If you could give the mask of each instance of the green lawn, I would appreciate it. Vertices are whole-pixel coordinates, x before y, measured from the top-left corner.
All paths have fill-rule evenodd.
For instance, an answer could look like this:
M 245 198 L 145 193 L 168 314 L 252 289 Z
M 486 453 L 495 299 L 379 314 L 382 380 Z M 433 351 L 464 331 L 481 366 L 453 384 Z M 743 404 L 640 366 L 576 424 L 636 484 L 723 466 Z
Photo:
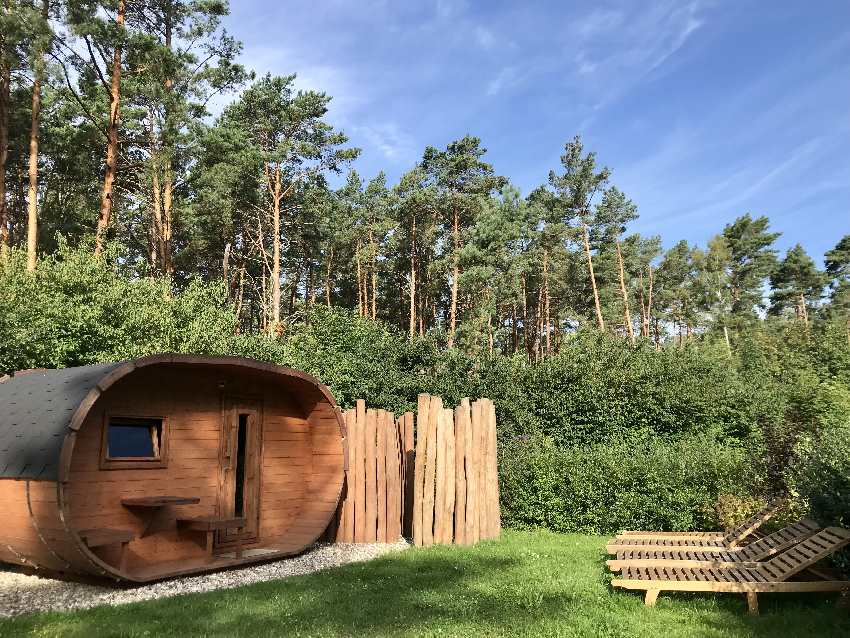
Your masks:
M 638 593 L 612 591 L 604 564 L 604 538 L 539 532 L 506 532 L 502 540 L 465 549 L 444 547 L 409 551 L 325 572 L 231 590 L 185 596 L 118 607 L 105 607 L 81 612 L 41 614 L 0 621 L 0 636 L 191 636 L 198 635 L 253 636 L 295 635 L 302 636 L 655 636 L 670 638 L 682 636 L 850 636 L 850 611 L 835 607 L 836 596 L 774 594 L 760 596 L 761 617 L 747 617 L 743 595 L 662 594 L 655 608 L 645 608 Z

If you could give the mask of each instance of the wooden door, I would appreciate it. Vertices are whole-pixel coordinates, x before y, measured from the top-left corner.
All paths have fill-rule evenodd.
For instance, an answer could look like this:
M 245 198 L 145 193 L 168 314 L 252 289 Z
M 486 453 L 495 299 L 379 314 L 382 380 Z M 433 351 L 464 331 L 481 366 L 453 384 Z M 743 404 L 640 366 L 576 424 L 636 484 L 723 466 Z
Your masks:
M 261 466 L 262 421 L 263 417 L 262 402 L 256 399 L 225 397 L 223 408 L 223 415 L 220 460 L 219 516 L 223 518 L 243 517 L 247 520 L 242 541 L 253 542 L 258 540 Z M 228 544 L 235 540 L 235 530 L 225 530 L 219 533 L 218 545 Z

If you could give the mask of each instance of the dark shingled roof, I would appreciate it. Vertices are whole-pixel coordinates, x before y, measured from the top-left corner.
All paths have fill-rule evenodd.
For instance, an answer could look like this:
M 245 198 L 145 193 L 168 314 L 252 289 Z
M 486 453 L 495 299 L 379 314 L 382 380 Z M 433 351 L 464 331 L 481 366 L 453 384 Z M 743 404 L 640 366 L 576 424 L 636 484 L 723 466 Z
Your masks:
M 58 466 L 61 449 L 72 417 L 83 400 L 105 375 L 122 365 L 117 362 L 54 370 L 35 370 L 17 374 L 0 383 L 0 477 L 48 480 L 58 480 Z

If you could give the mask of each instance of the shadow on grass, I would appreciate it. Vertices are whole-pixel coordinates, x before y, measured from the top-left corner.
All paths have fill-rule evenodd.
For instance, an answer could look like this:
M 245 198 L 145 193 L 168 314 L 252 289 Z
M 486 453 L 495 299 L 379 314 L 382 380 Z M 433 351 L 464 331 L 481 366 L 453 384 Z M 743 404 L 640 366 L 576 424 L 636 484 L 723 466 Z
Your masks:
M 569 604 L 571 598 L 567 593 L 507 596 L 505 588 L 493 585 L 510 581 L 503 576 L 517 566 L 516 559 L 493 556 L 478 556 L 461 560 L 446 550 L 438 550 L 431 555 L 419 555 L 413 560 L 404 554 L 309 575 L 233 589 L 114 607 L 104 607 L 68 614 L 51 613 L 19 618 L 0 626 L 0 636 L 57 634 L 75 636 L 193 635 L 258 636 L 295 634 L 340 635 L 360 635 L 417 634 L 422 627 L 499 625 L 508 626 L 526 621 L 530 613 L 550 613 Z
M 722 634 L 736 627 L 746 629 L 747 635 L 771 637 L 778 635 L 779 628 L 785 627 L 787 635 L 850 635 L 850 613 L 835 606 L 841 596 L 839 592 L 787 593 L 758 593 L 760 614 L 756 617 L 748 615 L 745 593 L 666 591 L 662 589 L 656 608 L 645 608 L 647 613 L 663 613 L 672 606 L 683 604 L 690 606 L 710 626 Z M 603 548 L 596 555 L 596 561 L 599 568 L 599 582 L 605 585 L 614 597 L 620 600 L 632 600 L 643 604 L 645 594 L 644 590 L 628 590 L 612 587 L 611 580 L 622 577 L 620 573 L 611 572 L 605 561 L 616 558 Z M 709 613 L 723 610 L 738 615 L 709 618 Z M 840 629 L 842 633 L 819 633 L 826 628 Z
M 510 532 L 500 542 L 484 543 L 474 548 L 435 548 L 409 551 L 310 575 L 209 593 L 64 614 L 42 614 L 0 622 L 0 636 L 284 636 L 413 636 L 436 635 L 463 636 L 585 636 L 589 635 L 691 637 L 718 636 L 827 636 L 850 635 L 850 615 L 819 596 L 761 596 L 762 617 L 747 617 L 744 597 L 739 595 L 663 594 L 656 608 L 646 608 L 637 593 L 612 590 L 600 541 L 586 536 Z

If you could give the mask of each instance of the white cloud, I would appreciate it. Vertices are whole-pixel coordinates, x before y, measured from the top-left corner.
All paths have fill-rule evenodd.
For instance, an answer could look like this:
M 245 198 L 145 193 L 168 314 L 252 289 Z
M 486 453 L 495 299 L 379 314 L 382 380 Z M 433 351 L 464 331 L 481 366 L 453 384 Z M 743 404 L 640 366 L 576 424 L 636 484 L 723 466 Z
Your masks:
M 673 0 L 664 0 L 648 7 L 644 5 L 629 15 L 620 11 L 596 10 L 574 23 L 570 28 L 571 38 L 569 45 L 575 45 L 577 49 L 574 55 L 576 73 L 584 78 L 583 89 L 602 94 L 595 99 L 597 109 L 615 101 L 674 56 L 703 25 L 701 0 L 684 3 Z
M 401 162 L 409 160 L 416 157 L 415 141 L 411 135 L 404 131 L 395 123 L 388 122 L 382 124 L 358 126 L 351 127 L 354 133 L 363 137 L 369 144 L 377 149 L 388 159 Z
M 508 66 L 501 69 L 497 76 L 490 81 L 487 88 L 487 95 L 492 96 L 518 85 L 522 78 L 519 74 L 516 66 Z
M 475 27 L 474 36 L 476 41 L 480 47 L 486 50 L 492 48 L 495 43 L 495 37 L 491 31 L 486 28 L 479 25 Z
M 435 5 L 436 15 L 441 19 L 447 19 L 455 16 L 463 12 L 467 6 L 467 2 L 464 0 L 436 0 Z

